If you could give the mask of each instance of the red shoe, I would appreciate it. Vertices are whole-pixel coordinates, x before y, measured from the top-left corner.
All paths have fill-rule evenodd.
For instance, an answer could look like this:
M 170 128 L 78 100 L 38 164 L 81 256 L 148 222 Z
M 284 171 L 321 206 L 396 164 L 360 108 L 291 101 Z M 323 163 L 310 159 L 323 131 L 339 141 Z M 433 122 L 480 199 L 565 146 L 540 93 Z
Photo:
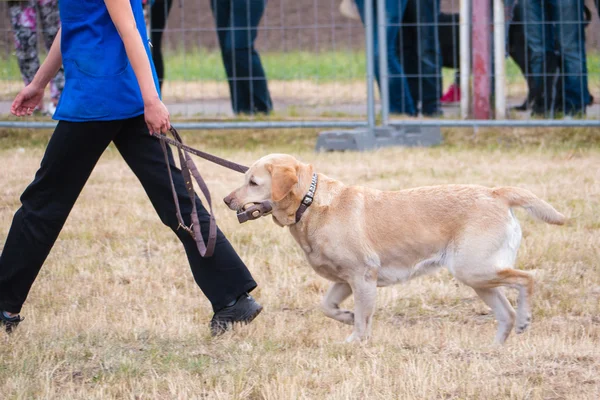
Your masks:
M 443 104 L 447 104 L 459 102 L 461 97 L 460 92 L 460 87 L 455 83 L 453 83 L 449 88 L 447 92 L 441 97 L 440 102 Z

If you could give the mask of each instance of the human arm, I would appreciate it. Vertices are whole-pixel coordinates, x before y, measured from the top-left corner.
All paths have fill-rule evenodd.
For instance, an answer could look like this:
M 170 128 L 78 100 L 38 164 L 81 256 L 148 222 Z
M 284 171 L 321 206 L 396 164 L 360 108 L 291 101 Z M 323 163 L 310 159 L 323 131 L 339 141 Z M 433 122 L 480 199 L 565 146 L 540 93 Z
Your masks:
M 32 82 L 22 89 L 13 102 L 11 108 L 11 113 L 17 116 L 31 115 L 36 107 L 41 101 L 44 95 L 44 91 L 49 82 L 57 73 L 61 67 L 62 63 L 61 46 L 61 31 L 60 28 L 46 58 L 36 73 Z
M 129 0 L 104 0 L 111 18 L 122 40 L 130 63 L 136 76 L 141 92 L 144 103 L 144 111 L 146 123 L 151 133 L 166 133 L 170 126 L 170 119 L 168 111 L 160 99 L 155 84 L 149 59 L 140 34 L 139 33 L 131 6 Z

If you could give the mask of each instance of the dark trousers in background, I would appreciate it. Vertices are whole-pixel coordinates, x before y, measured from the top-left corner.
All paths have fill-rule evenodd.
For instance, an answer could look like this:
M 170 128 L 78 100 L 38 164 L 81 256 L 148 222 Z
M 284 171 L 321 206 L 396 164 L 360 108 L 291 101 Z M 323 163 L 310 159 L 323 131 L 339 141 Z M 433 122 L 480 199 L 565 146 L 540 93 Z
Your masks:
M 441 107 L 440 100 L 442 88 L 442 78 L 441 74 L 442 58 L 438 34 L 438 21 L 440 10 L 440 0 L 408 0 L 402 24 L 400 43 L 400 55 L 405 71 L 411 94 L 415 104 L 421 103 L 421 111 L 423 115 L 433 116 L 441 113 Z
M 401 22 L 405 11 L 407 0 L 385 0 L 386 12 L 386 33 L 387 49 L 386 53 L 388 68 L 389 107 L 390 113 L 413 115 L 417 114 L 415 104 L 410 92 L 402 59 L 398 57 L 398 40 Z M 376 20 L 377 10 L 376 1 L 373 1 L 374 36 L 375 76 L 380 87 L 379 66 L 378 68 L 380 55 L 377 32 L 377 25 Z M 364 14 L 365 8 L 364 0 L 355 0 L 360 15 L 364 26 L 365 16 Z
M 584 17 L 584 0 L 529 0 L 523 4 L 523 16 L 530 59 L 529 66 L 531 89 L 533 93 L 533 112 L 543 114 L 554 111 L 560 111 L 570 114 L 576 114 L 584 112 L 589 100 L 587 76 L 587 66 L 585 44 Z M 555 49 L 558 49 L 561 66 L 561 73 L 558 77 L 562 82 L 562 104 L 554 104 L 556 86 L 553 81 L 558 67 Z M 553 28 L 546 29 L 549 23 Z
M 272 102 L 268 88 L 266 76 L 258 53 L 255 48 L 254 44 L 257 37 L 257 29 L 266 7 L 266 0 L 210 0 L 225 69 L 227 74 L 233 111 L 237 114 L 269 113 L 272 109 Z
M 151 7 L 150 23 L 152 50 L 152 56 L 161 90 L 164 79 L 164 64 L 162 50 L 162 38 L 170 10 L 172 6 L 173 0 L 155 0 Z
M 247 291 L 251 290 L 257 286 L 250 273 L 222 232 L 218 230 L 217 245 L 212 258 L 201 258 L 192 235 L 179 228 L 167 170 L 159 140 L 149 135 L 143 116 L 117 121 L 76 123 L 60 121 L 51 138 L 40 166 L 33 181 L 27 188 L 21 198 L 22 206 L 16 213 L 0 258 L 0 309 L 18 314 L 36 277 L 55 242 L 74 204 L 102 153 L 112 141 L 141 183 L 163 223 L 171 228 L 183 245 L 196 282 L 217 310 Z M 191 203 L 181 174 L 174 163 L 170 150 L 169 158 L 185 224 L 190 224 Z M 208 238 L 209 215 L 197 197 L 196 201 L 203 237 Z

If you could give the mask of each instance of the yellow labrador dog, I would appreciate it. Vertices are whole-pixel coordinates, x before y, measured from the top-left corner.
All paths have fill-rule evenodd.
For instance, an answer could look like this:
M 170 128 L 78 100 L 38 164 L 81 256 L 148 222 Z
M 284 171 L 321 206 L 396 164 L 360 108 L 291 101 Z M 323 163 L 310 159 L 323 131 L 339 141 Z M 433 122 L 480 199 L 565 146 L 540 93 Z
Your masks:
M 304 251 L 310 264 L 318 274 L 333 282 L 321 303 L 324 315 L 355 327 L 346 341 L 362 340 L 369 337 L 375 305 L 377 287 L 400 283 L 445 267 L 460 281 L 472 287 L 479 296 L 493 311 L 498 322 L 496 342 L 504 343 L 516 321 L 516 333 L 522 333 L 531 322 L 530 298 L 533 290 L 533 279 L 528 273 L 513 269 L 522 236 L 520 225 L 510 208 L 522 207 L 535 217 L 551 224 L 563 225 L 565 217 L 550 205 L 527 190 L 513 187 L 490 188 L 472 185 L 450 185 L 423 187 L 391 192 L 347 185 L 321 174 L 317 174 L 312 166 L 300 162 L 290 155 L 273 154 L 256 161 L 245 175 L 245 183 L 223 199 L 230 209 L 239 210 L 267 201 L 272 204 L 272 217 L 276 224 L 289 227 L 290 232 Z M 501 286 L 515 287 L 519 291 L 518 308 L 516 313 L 502 291 Z M 354 313 L 339 307 L 352 293 L 355 300 Z

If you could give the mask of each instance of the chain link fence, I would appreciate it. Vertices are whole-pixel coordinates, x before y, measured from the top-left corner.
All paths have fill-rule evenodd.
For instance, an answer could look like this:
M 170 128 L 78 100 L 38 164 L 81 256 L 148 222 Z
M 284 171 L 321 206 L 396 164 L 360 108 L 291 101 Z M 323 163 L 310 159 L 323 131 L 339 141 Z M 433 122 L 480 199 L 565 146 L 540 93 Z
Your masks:
M 313 127 L 360 128 L 382 126 L 600 126 L 600 23 L 596 0 L 395 0 L 154 0 L 145 5 L 155 64 L 161 80 L 163 98 L 176 122 L 183 128 L 207 129 Z M 22 63 L 28 64 L 38 52 L 43 56 L 50 26 L 43 8 L 57 4 L 56 0 L 0 1 L 0 126 L 36 128 L 54 126 L 49 116 L 20 121 L 9 116 L 10 103 L 23 84 L 23 75 L 17 59 L 24 56 L 15 50 L 15 37 L 30 49 Z M 52 110 L 51 92 L 39 111 Z

